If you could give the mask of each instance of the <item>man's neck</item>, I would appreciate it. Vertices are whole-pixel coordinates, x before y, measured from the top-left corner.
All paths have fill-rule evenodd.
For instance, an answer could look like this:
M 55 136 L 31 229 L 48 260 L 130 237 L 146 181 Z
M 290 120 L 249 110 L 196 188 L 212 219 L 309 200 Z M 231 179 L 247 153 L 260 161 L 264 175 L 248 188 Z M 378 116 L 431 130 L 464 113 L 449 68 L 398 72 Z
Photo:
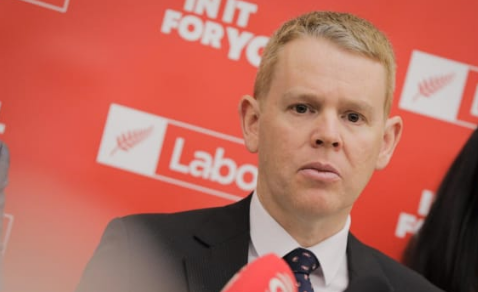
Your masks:
M 306 212 L 299 214 L 293 213 L 289 213 L 285 210 L 280 210 L 273 208 L 268 208 L 268 204 L 259 195 L 258 198 L 261 204 L 274 220 L 280 225 L 303 247 L 308 247 L 313 246 L 338 233 L 345 225 L 351 210 L 351 208 L 345 209 L 340 213 L 331 215 L 329 214 L 307 214 Z

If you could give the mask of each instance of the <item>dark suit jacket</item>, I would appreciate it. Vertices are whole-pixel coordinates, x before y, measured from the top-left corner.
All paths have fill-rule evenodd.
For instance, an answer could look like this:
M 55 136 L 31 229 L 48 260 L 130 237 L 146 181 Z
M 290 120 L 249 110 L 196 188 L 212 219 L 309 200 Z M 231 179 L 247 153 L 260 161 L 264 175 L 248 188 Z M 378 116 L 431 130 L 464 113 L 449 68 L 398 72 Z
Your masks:
M 76 292 L 148 292 L 169 291 L 210 292 L 219 291 L 240 268 L 247 264 L 249 240 L 249 209 L 251 195 L 245 199 L 233 204 L 223 207 L 204 209 L 172 214 L 152 214 L 134 215 L 113 220 L 108 226 L 96 251 L 88 264 Z M 357 240 L 353 235 L 349 234 L 347 251 L 348 257 L 350 282 L 347 291 L 419 292 L 440 291 L 419 275 L 376 250 L 366 246 Z

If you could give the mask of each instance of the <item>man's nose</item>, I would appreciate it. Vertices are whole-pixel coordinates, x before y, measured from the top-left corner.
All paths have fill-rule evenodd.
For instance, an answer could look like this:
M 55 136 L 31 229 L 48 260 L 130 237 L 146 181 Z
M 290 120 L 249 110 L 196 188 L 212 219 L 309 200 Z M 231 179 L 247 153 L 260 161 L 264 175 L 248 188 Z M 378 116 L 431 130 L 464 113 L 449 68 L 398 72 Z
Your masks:
M 333 147 L 334 149 L 338 149 L 342 146 L 342 142 L 340 132 L 340 121 L 339 117 L 335 114 L 329 113 L 323 113 L 316 119 L 311 137 L 311 143 L 313 147 Z

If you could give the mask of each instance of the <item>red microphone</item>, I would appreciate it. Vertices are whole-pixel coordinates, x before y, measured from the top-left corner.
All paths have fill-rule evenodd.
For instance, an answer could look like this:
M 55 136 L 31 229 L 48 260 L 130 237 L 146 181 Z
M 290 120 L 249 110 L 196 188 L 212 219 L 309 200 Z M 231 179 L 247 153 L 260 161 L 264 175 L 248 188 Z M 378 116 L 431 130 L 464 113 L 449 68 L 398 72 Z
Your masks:
M 231 278 L 221 292 L 242 292 L 246 291 L 253 292 L 298 292 L 295 278 L 288 264 L 281 258 L 274 254 L 268 254 L 257 259 L 244 267 Z

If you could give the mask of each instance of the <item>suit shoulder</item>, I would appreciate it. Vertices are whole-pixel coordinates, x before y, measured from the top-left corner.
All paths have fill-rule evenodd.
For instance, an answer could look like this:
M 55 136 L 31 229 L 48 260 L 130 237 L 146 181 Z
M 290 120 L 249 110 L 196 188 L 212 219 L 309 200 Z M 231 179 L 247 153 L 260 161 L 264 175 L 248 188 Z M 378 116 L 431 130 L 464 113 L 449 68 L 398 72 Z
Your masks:
M 154 235 L 155 234 L 173 234 L 179 238 L 183 235 L 189 235 L 195 230 L 200 229 L 202 225 L 206 224 L 210 221 L 216 221 L 220 218 L 224 218 L 231 214 L 238 204 L 234 203 L 229 205 L 184 211 L 172 213 L 153 213 L 133 214 L 118 218 L 112 221 L 120 221 L 124 229 L 129 233 L 133 232 L 137 233 Z M 222 224 L 221 222 L 217 222 L 214 224 Z M 231 224 L 230 222 L 223 224 Z
M 374 256 L 393 286 L 395 287 L 397 292 L 400 291 L 407 292 L 411 291 L 430 292 L 444 292 L 432 284 L 424 277 L 418 273 L 399 262 L 388 256 L 376 249 L 370 246 L 364 245 L 364 248 L 368 249 L 373 256 Z
M 145 222 L 168 221 L 172 221 L 192 219 L 200 219 L 214 213 L 224 209 L 230 208 L 231 205 L 226 205 L 224 206 L 212 207 L 182 211 L 169 213 L 142 213 L 127 215 L 123 217 L 120 217 L 120 219 L 128 223 Z
M 130 215 L 119 218 L 124 224 L 128 226 L 141 224 L 142 225 L 158 227 L 163 226 L 178 229 L 178 225 L 187 229 L 192 228 L 209 220 L 220 218 L 236 217 L 229 215 L 236 215 L 244 213 L 244 208 L 250 201 L 249 197 L 238 202 L 222 206 L 197 209 L 172 213 L 147 213 Z M 237 217 L 242 217 L 241 214 Z
M 213 208 L 209 208 L 192 210 L 172 213 L 147 213 L 133 214 L 115 219 L 121 221 L 125 228 L 129 230 L 141 227 L 146 228 L 152 228 L 156 230 L 161 229 L 165 230 L 172 229 L 177 230 L 187 228 L 185 229 L 193 228 L 219 209 L 224 207 L 215 207 Z

